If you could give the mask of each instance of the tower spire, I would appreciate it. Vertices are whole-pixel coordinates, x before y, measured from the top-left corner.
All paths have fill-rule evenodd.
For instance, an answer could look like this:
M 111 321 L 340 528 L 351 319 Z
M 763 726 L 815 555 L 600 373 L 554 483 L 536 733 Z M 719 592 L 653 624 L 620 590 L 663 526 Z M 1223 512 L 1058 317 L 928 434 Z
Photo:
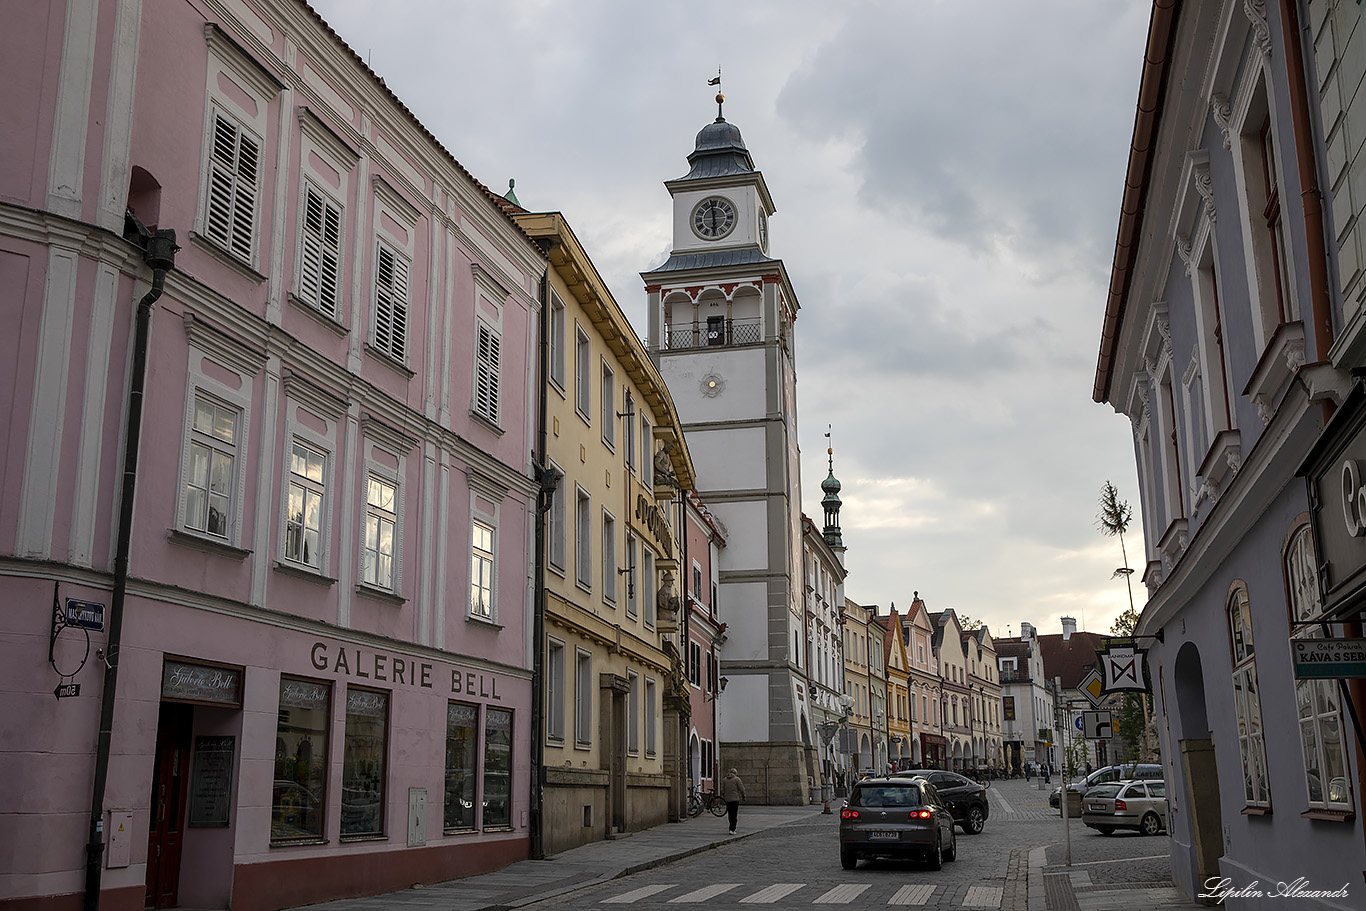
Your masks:
M 825 519 L 823 534 L 828 544 L 833 548 L 844 549 L 839 521 L 839 514 L 842 504 L 839 494 L 842 486 L 833 473 L 833 446 L 829 442 L 827 451 L 829 471 L 828 477 L 822 482 L 821 487 L 825 494 L 822 500 Z M 828 441 L 832 438 L 829 424 L 825 436 Z

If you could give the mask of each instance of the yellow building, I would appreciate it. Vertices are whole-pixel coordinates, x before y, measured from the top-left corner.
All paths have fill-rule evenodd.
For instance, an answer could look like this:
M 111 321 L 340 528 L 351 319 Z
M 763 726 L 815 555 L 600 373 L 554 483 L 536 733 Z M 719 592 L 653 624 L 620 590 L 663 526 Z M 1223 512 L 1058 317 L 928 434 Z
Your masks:
M 613 834 L 648 828 L 676 817 L 684 799 L 683 729 L 688 717 L 688 681 L 678 645 L 680 630 L 681 491 L 694 489 L 692 470 L 672 400 L 642 344 L 562 215 L 515 212 L 514 219 L 546 252 L 551 264 L 544 301 L 546 335 L 545 460 L 558 482 L 546 505 L 544 566 L 543 741 L 540 849 L 546 856 Z
M 910 703 L 910 669 L 900 615 L 893 604 L 890 616 L 877 619 L 886 631 L 884 650 L 887 694 L 887 724 L 889 755 L 889 763 L 895 762 L 899 768 L 909 768 L 912 764 L 912 741 L 913 733 Z

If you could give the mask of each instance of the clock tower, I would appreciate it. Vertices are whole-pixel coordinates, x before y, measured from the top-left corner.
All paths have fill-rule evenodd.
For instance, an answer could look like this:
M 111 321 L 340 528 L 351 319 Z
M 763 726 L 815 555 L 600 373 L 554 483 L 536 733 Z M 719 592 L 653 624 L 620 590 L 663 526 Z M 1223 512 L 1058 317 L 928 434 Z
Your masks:
M 727 625 L 719 672 L 728 679 L 725 693 L 717 699 L 718 756 L 722 768 L 736 767 L 757 799 L 772 804 L 806 804 L 810 798 L 808 781 L 820 781 L 806 684 L 800 480 L 793 331 L 799 305 L 782 260 L 770 256 L 768 222 L 775 208 L 762 174 L 755 167 L 738 128 L 723 118 L 719 93 L 717 119 L 698 132 L 687 175 L 664 183 L 673 200 L 673 245 L 666 263 L 642 275 L 648 299 L 648 346 L 675 402 L 695 468 L 699 495 L 726 527 L 729 539 L 721 554 L 716 614 Z

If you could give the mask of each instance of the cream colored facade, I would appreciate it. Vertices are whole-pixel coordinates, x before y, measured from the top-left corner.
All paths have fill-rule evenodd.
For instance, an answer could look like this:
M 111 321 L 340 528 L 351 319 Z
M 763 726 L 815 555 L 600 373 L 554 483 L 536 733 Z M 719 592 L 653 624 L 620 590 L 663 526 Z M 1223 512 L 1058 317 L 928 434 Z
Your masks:
M 971 722 L 971 707 L 966 656 L 962 639 L 963 631 L 954 611 L 949 609 L 930 616 L 937 626 L 935 640 L 940 669 L 942 691 L 940 713 L 943 735 L 946 739 L 946 758 L 949 767 L 956 770 L 967 768 L 972 757 Z
M 945 741 L 942 733 L 939 714 L 942 694 L 942 688 L 937 657 L 933 645 L 934 627 L 917 592 L 911 606 L 902 621 L 910 677 L 912 756 L 916 767 L 943 766 Z
M 890 616 L 878 619 L 885 631 L 884 649 L 888 703 L 887 724 L 889 752 L 888 761 L 897 763 L 898 767 L 907 768 L 913 765 L 910 701 L 910 675 L 900 614 L 893 605 Z
M 635 333 L 561 214 L 515 214 L 516 222 L 544 248 L 551 263 L 546 298 L 547 371 L 546 457 L 559 480 L 546 516 L 545 589 L 543 851 L 549 855 L 614 834 L 647 828 L 677 817 L 684 796 L 683 727 L 689 713 L 687 675 L 679 648 L 680 491 L 693 488 L 692 470 L 672 400 Z
M 1002 768 L 1004 764 L 1001 709 L 1001 686 L 994 642 L 987 626 L 964 632 L 963 641 L 970 694 L 973 755 L 976 767 Z
M 843 628 L 845 692 L 853 701 L 847 724 L 855 739 L 849 757 L 850 770 L 855 773 L 875 768 L 880 770 L 886 759 L 885 710 L 886 683 L 883 656 L 884 631 L 875 618 L 875 608 L 865 607 L 846 597 Z

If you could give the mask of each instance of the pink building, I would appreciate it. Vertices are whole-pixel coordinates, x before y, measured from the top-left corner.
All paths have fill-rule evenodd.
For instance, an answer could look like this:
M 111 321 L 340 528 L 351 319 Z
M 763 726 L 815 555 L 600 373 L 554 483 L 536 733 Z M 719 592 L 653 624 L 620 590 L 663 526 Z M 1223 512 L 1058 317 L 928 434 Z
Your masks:
M 714 789 L 726 772 L 718 767 L 718 762 L 716 728 L 717 699 L 721 699 L 726 681 L 720 675 L 720 648 L 725 639 L 726 623 L 722 621 L 717 599 L 720 548 L 726 545 L 726 529 L 694 493 L 688 492 L 686 515 L 686 570 L 688 614 L 686 627 L 688 644 L 685 659 L 689 681 L 691 717 L 687 739 L 688 774 L 693 786 L 702 790 Z
M 528 854 L 533 419 L 529 406 L 544 257 L 487 193 L 307 5 L 296 1 L 19 4 L 0 37 L 8 90 L 0 97 L 0 908 L 76 908 L 91 883 L 103 890 L 100 908 L 172 907 L 272 909 L 491 870 Z M 118 585 L 126 424 L 137 370 L 135 309 L 163 291 L 141 229 L 173 229 L 180 245 L 163 292 L 154 300 L 125 586 Z M 107 664 L 118 667 L 107 741 L 99 737 Z M 87 843 L 96 845 L 94 875 L 86 871 Z

